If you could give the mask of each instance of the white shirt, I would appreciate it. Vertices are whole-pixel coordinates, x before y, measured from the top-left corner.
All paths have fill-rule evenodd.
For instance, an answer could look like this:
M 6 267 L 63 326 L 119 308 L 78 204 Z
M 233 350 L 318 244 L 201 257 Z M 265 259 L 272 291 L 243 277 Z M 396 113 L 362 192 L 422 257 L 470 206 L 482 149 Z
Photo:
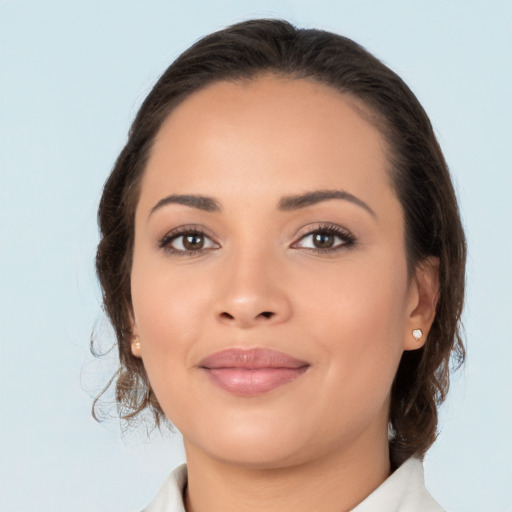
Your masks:
M 425 488 L 423 466 L 419 459 L 412 457 L 403 464 L 371 494 L 352 510 L 352 512 L 444 512 L 440 506 L 431 496 Z M 185 512 L 183 501 L 183 491 L 187 481 L 187 474 L 186 465 L 184 464 L 175 469 L 166 480 L 153 501 L 143 512 Z

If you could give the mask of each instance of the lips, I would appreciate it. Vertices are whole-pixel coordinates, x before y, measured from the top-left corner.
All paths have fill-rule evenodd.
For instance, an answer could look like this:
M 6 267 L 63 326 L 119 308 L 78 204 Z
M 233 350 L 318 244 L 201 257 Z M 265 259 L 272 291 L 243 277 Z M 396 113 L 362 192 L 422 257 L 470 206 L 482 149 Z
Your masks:
M 276 388 L 295 381 L 311 366 L 306 362 L 292 357 L 284 353 L 268 349 L 257 348 L 248 350 L 238 349 L 228 349 L 209 355 L 200 362 L 198 367 L 207 374 L 214 384 L 231 393 L 242 396 L 254 396 L 271 391 Z

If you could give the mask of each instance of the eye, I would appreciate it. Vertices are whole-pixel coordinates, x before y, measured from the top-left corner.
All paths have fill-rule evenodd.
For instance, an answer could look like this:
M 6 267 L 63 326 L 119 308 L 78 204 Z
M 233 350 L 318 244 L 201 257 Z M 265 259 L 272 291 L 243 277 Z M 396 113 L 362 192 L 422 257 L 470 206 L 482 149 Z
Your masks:
M 326 252 L 333 252 L 345 248 L 352 247 L 356 241 L 354 235 L 347 230 L 338 226 L 320 226 L 304 235 L 291 247 L 310 250 L 321 253 Z
M 209 237 L 200 229 L 187 228 L 171 232 L 164 237 L 159 243 L 159 247 L 172 254 L 183 255 L 191 255 L 208 250 L 215 249 L 220 246 Z

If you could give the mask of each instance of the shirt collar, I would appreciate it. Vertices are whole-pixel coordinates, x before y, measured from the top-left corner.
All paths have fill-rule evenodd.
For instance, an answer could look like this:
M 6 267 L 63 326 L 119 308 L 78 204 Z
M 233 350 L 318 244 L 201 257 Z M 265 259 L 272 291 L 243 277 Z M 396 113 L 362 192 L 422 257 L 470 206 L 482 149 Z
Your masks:
M 427 491 L 424 481 L 424 472 L 422 463 L 420 459 L 415 457 L 411 457 L 405 462 L 393 473 L 382 484 L 357 506 L 351 512 L 443 512 L 443 510 Z
M 356 512 L 444 512 L 439 505 L 430 495 L 425 487 L 423 466 L 420 458 L 412 457 L 405 462 L 371 494 L 351 511 Z M 155 498 L 143 512 L 185 512 L 183 501 L 183 491 L 187 482 L 187 474 L 186 465 L 182 464 L 175 469 L 166 480 Z

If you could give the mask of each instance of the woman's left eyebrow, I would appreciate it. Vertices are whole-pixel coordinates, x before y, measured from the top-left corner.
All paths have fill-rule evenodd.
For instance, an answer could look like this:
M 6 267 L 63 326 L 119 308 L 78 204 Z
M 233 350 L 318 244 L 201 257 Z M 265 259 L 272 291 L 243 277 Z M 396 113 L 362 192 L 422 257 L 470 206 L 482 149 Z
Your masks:
M 374 210 L 369 205 L 359 198 L 348 192 L 343 190 L 327 190 L 317 190 L 299 195 L 283 197 L 279 202 L 278 209 L 282 211 L 290 211 L 308 207 L 327 200 L 336 199 L 345 200 L 357 205 L 367 211 L 372 217 L 376 218 L 377 216 Z

